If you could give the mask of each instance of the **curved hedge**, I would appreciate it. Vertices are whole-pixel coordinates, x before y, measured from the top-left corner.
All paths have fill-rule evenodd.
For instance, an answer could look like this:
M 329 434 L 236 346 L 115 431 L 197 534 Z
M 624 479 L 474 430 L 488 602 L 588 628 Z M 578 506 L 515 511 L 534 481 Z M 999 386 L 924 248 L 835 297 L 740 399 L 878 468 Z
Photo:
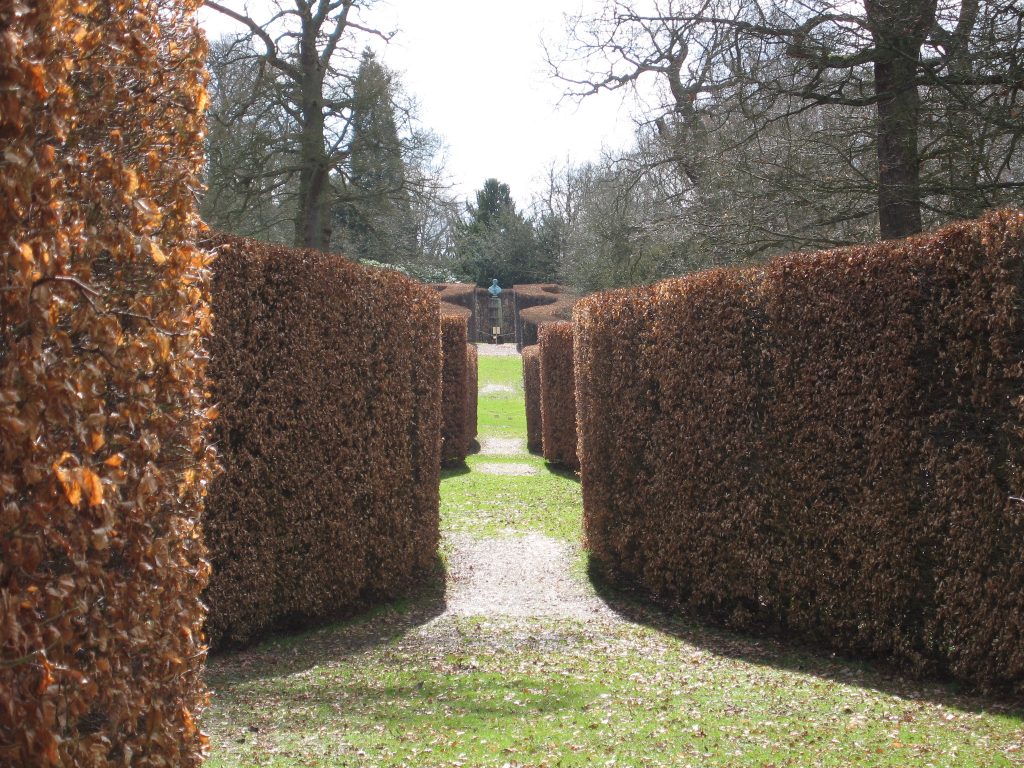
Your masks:
M 571 322 L 560 321 L 542 325 L 539 332 L 540 394 L 541 425 L 543 454 L 546 460 L 577 471 L 580 467 L 577 452 L 576 403 L 573 352 L 573 326 Z
M 435 283 L 430 286 L 437 292 L 442 305 L 442 314 L 461 314 L 467 318 L 468 342 L 475 341 L 479 333 L 478 325 L 479 289 L 475 284 L 459 283 Z
M 56 3 L 0 1 L 0 259 L 3 264 L 0 307 L 0 764 L 7 766 L 197 766 L 205 738 L 196 728 L 205 697 L 199 674 L 206 654 L 201 639 L 203 612 L 199 596 L 208 576 L 199 526 L 203 490 L 211 474 L 212 454 L 207 451 L 203 335 L 209 331 L 208 255 L 194 248 L 198 224 L 195 199 L 202 159 L 205 43 L 194 22 L 195 2 Z
M 219 235 L 211 241 L 219 251 L 213 292 L 216 326 L 209 367 L 220 412 L 216 435 L 225 470 L 211 487 L 207 505 L 206 531 L 213 573 L 206 596 L 210 609 L 208 632 L 214 645 L 245 644 L 276 628 L 318 623 L 404 592 L 433 565 L 438 539 L 441 362 L 439 309 L 435 292 L 393 272 L 361 267 L 335 255 L 263 244 L 248 239 Z
M 616 580 L 635 580 L 661 598 L 733 627 L 771 629 L 858 655 L 888 657 L 915 671 L 949 674 L 985 687 L 1024 690 L 1024 320 L 1024 213 L 1002 213 L 908 240 L 776 259 L 763 268 L 713 271 L 644 288 L 593 296 L 577 305 L 577 363 L 586 536 L 594 556 Z
M 556 284 L 526 284 L 513 286 L 517 316 L 517 338 L 520 348 L 537 344 L 539 328 L 547 323 L 571 320 L 573 307 L 576 301 L 575 297 L 564 292 L 563 287 Z
M 477 431 L 476 407 L 477 393 L 477 351 L 475 347 L 467 343 L 467 319 L 462 313 L 453 313 L 445 306 L 441 324 L 443 360 L 442 433 L 441 462 L 445 465 L 456 464 L 464 460 L 471 450 Z
M 540 365 L 539 348 L 536 344 L 522 349 L 523 374 L 527 431 L 527 447 L 530 452 L 537 453 L 542 453 L 543 443 L 542 422 L 541 418 Z

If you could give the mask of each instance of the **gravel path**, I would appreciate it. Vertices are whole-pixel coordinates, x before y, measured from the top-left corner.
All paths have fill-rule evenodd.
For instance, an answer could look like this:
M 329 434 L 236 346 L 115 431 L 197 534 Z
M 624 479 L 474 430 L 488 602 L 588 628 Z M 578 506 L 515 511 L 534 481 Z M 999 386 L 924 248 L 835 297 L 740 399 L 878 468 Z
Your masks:
M 477 345 L 478 354 L 486 356 L 517 356 L 520 354 L 515 343 L 506 344 L 501 344 L 479 343 Z
M 535 533 L 523 535 L 479 540 L 466 535 L 450 534 L 452 550 L 445 616 L 464 616 L 551 617 L 577 619 L 610 618 L 614 615 L 583 581 L 572 573 L 575 549 L 567 543 Z
M 510 476 L 534 476 L 540 474 L 540 470 L 536 467 L 529 464 L 511 463 L 481 463 L 476 465 L 475 470 L 484 474 Z
M 515 392 L 515 388 L 509 385 L 493 384 L 488 384 L 479 389 L 479 395 L 500 394 L 511 394 Z
M 486 437 L 481 441 L 479 454 L 487 456 L 507 456 L 526 455 L 525 441 L 520 438 L 510 438 Z
M 621 620 L 596 594 L 589 582 L 576 572 L 579 549 L 570 543 L 533 532 L 481 539 L 470 534 L 445 533 L 448 553 L 448 582 L 444 612 L 423 628 L 420 633 L 426 637 L 440 633 L 453 617 L 509 618 L 513 619 L 542 618 L 584 620 Z M 528 457 L 524 438 L 491 437 L 482 438 L 480 454 L 485 456 Z M 475 472 L 506 475 L 533 475 L 541 473 L 536 466 L 526 463 L 504 462 L 481 462 L 472 467 Z M 495 345 L 479 344 L 478 349 L 482 355 L 510 356 L 519 354 L 514 344 Z M 490 384 L 481 387 L 481 394 L 513 391 L 513 387 Z

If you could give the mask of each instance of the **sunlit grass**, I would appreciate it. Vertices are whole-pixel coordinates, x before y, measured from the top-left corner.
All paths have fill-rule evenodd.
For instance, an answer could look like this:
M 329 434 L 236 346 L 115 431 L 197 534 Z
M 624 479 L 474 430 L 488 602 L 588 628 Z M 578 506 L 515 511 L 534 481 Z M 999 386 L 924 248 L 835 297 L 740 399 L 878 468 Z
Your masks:
M 507 392 L 497 391 L 481 395 L 478 402 L 478 426 L 480 436 L 509 437 L 522 437 L 525 441 L 526 429 L 525 404 L 523 398 L 522 375 L 522 363 L 520 357 L 505 356 L 501 357 L 481 355 L 479 359 L 479 386 L 482 392 L 488 387 L 509 387 L 513 391 Z
M 721 635 L 680 639 L 647 627 L 627 624 L 586 624 L 570 621 L 453 620 L 447 638 L 426 645 L 412 636 L 350 654 L 328 655 L 298 672 L 275 674 L 272 664 L 260 678 L 216 680 L 222 695 L 206 723 L 224 737 L 210 766 L 596 766 L 1020 766 L 1020 714 L 974 711 L 934 700 L 913 698 L 914 687 L 905 685 L 898 696 L 841 678 L 860 678 L 864 671 L 832 661 L 822 675 L 713 652 L 691 640 L 722 643 Z
M 510 457 L 470 455 L 465 466 L 447 470 L 442 474 L 441 495 L 442 527 L 445 531 L 483 537 L 533 531 L 578 544 L 580 539 L 582 507 L 579 480 L 571 473 L 549 467 L 542 457 L 524 454 Z M 491 392 L 480 396 L 478 406 L 479 441 L 484 442 L 488 437 L 521 439 L 525 451 L 525 408 L 523 399 L 521 358 L 482 355 L 479 360 L 479 385 L 482 393 Z M 537 473 L 525 476 L 487 474 L 474 470 L 482 464 L 506 463 L 525 464 Z

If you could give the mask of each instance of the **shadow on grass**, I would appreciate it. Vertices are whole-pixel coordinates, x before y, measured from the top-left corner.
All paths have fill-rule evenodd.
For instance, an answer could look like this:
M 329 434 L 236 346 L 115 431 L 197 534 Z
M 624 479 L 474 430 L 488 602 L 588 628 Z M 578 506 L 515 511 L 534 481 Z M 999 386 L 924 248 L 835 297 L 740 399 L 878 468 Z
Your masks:
M 458 463 L 442 467 L 440 476 L 442 481 L 451 478 L 463 475 L 470 473 L 471 470 L 464 460 Z
M 234 685 L 257 679 L 300 673 L 314 667 L 345 659 L 365 650 L 389 643 L 442 614 L 446 607 L 446 576 L 443 561 L 438 556 L 429 575 L 406 596 L 368 609 L 363 612 L 312 628 L 270 634 L 257 644 L 241 649 L 220 651 L 211 655 L 207 668 L 206 680 L 216 690 L 228 690 Z
M 547 471 L 554 475 L 571 480 L 579 484 L 580 482 L 580 477 L 576 472 L 562 465 L 546 461 L 545 464 Z
M 975 713 L 988 713 L 1011 717 L 1024 723 L 1024 700 L 1019 697 L 981 694 L 954 682 L 932 678 L 916 678 L 882 661 L 851 659 L 799 640 L 775 636 L 761 636 L 725 629 L 701 622 L 698 618 L 674 613 L 665 605 L 654 602 L 649 593 L 638 587 L 613 584 L 606 578 L 599 564 L 587 557 L 587 574 L 597 594 L 614 612 L 627 621 L 649 627 L 716 654 L 746 662 L 809 675 L 912 700 L 939 704 Z

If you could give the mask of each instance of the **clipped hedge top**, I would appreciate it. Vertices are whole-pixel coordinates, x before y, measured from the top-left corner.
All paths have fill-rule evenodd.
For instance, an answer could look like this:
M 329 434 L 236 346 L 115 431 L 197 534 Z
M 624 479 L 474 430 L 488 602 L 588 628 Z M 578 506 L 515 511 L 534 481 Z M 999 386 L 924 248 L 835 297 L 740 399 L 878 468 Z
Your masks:
M 467 322 L 472 318 L 473 314 L 472 310 L 468 308 L 446 302 L 440 302 L 440 310 L 443 316 L 460 317 L 466 320 Z
M 465 306 L 471 306 L 476 295 L 477 287 L 475 284 L 467 283 L 435 283 L 430 286 L 438 293 L 441 300 L 447 302 L 455 304 L 461 304 Z
M 476 284 L 460 283 L 435 283 L 430 286 L 437 294 L 440 301 L 442 315 L 459 316 L 466 319 L 470 335 L 473 335 L 473 320 L 476 304 L 478 290 Z

